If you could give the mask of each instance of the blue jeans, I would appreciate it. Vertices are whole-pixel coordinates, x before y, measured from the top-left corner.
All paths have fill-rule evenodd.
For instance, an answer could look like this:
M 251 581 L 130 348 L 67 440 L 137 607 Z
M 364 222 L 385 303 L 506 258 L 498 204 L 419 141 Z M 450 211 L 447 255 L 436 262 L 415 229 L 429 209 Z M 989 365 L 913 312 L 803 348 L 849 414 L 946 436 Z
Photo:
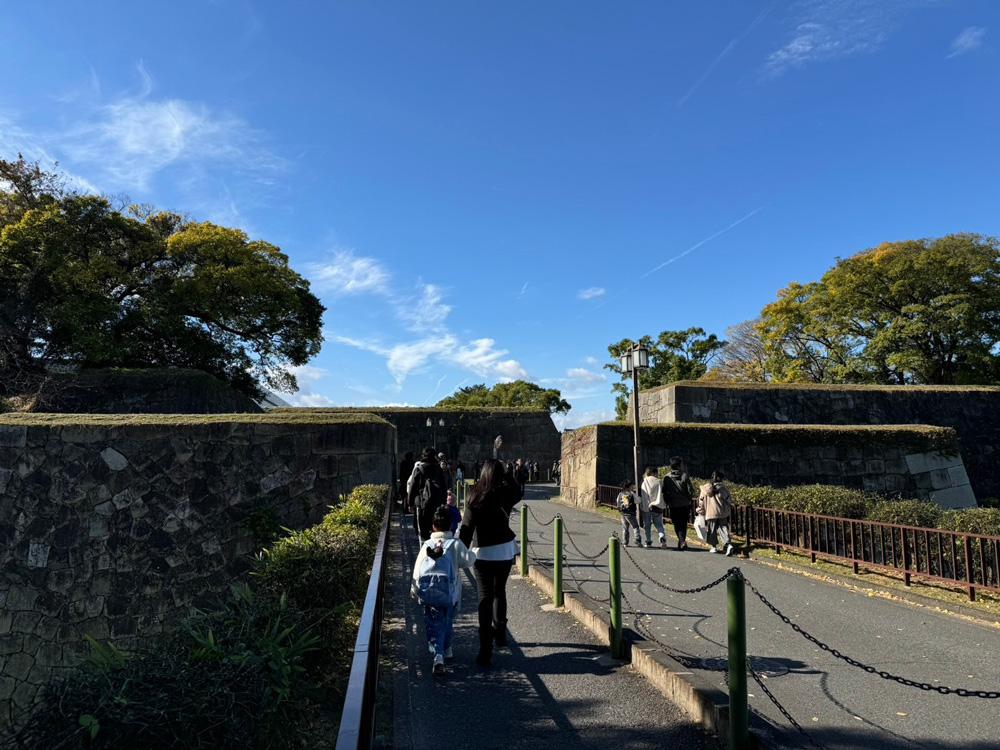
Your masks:
M 621 513 L 623 532 L 623 543 L 628 546 L 630 539 L 630 530 L 634 529 L 635 541 L 636 545 L 641 546 L 641 539 L 640 528 L 635 514 Z
M 644 513 L 644 528 L 647 545 L 652 543 L 652 527 L 656 526 L 661 543 L 665 538 L 665 532 L 663 520 L 663 514 L 662 510 L 651 508 L 648 512 Z
M 457 608 L 453 605 L 449 607 L 437 607 L 425 604 L 425 625 L 428 642 L 434 649 L 435 655 L 443 655 L 445 650 L 451 646 L 453 630 L 453 623 Z

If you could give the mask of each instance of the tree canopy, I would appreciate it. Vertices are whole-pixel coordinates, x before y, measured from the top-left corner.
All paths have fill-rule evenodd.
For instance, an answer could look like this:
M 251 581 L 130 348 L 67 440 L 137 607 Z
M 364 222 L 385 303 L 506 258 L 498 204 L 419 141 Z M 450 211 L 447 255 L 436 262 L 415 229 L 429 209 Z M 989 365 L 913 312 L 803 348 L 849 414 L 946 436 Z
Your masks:
M 461 388 L 454 394 L 439 401 L 437 406 L 526 408 L 546 409 L 552 413 L 565 414 L 571 409 L 571 405 L 561 397 L 561 392 L 556 389 L 544 389 L 537 385 L 523 380 L 518 380 L 508 383 L 498 383 L 489 389 L 484 383 Z
M 978 384 L 996 382 L 1000 373 L 1000 260 L 997 239 L 974 234 L 955 234 L 935 239 L 886 243 L 838 261 L 818 282 L 790 285 L 779 293 L 777 301 L 764 308 L 759 329 L 767 354 L 767 373 L 773 380 L 833 383 L 926 384 Z
M 260 396 L 264 386 L 294 392 L 296 378 L 285 368 L 304 364 L 320 350 L 323 307 L 309 289 L 309 283 L 288 266 L 288 258 L 270 243 L 250 240 L 244 232 L 207 223 L 188 222 L 176 214 L 137 209 L 127 214 L 114 209 L 105 198 L 66 192 L 57 176 L 19 158 L 16 162 L 0 160 L 0 372 L 44 372 L 53 367 L 184 367 L 204 370 L 252 397 Z
M 694 380 L 703 376 L 716 353 L 726 342 L 719 340 L 715 334 L 707 335 L 702 328 L 690 328 L 683 331 L 662 331 L 655 341 L 651 336 L 643 336 L 640 340 L 650 352 L 650 368 L 639 375 L 639 389 L 651 388 L 682 380 Z M 618 420 L 627 418 L 628 401 L 631 390 L 631 376 L 625 377 L 620 366 L 620 357 L 637 343 L 630 339 L 624 339 L 607 347 L 612 361 L 603 367 L 619 375 L 621 379 L 612 386 L 616 399 L 616 411 Z

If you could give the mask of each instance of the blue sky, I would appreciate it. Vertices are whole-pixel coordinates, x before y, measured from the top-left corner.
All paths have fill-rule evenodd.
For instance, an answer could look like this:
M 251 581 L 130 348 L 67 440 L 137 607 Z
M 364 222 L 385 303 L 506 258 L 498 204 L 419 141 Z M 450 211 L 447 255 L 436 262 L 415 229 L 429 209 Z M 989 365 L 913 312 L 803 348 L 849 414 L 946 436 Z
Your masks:
M 231 226 L 280 246 L 327 304 L 325 349 L 300 376 L 299 405 L 432 404 L 462 385 L 521 377 L 559 388 L 574 407 L 563 425 L 576 426 L 612 416 L 613 398 L 603 370 L 609 342 L 697 325 L 717 334 L 757 314 L 788 282 L 816 280 L 835 260 L 882 242 L 968 231 L 997 235 L 1000 192 L 999 4 L 991 0 L 816 0 L 660 2 L 267 2 L 178 0 L 167 5 L 62 2 L 5 3 L 0 35 L 0 155 L 55 160 L 83 186 Z

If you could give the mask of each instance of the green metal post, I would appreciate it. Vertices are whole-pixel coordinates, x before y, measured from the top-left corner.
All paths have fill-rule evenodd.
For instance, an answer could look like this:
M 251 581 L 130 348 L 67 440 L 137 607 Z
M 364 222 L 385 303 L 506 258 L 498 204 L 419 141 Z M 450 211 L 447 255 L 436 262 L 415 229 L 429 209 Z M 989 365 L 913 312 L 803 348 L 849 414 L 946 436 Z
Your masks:
M 520 575 L 527 578 L 528 572 L 528 560 L 527 556 L 528 546 L 528 510 L 526 505 L 522 504 L 521 509 L 521 530 Z
M 561 607 L 564 605 L 563 590 L 563 523 L 562 518 L 557 516 L 555 520 L 554 543 L 554 594 L 553 599 L 555 607 Z
M 618 538 L 612 537 L 609 541 L 609 568 L 611 611 L 611 656 L 616 659 L 624 659 L 623 634 L 623 622 L 621 576 L 621 563 L 619 543 Z
M 730 717 L 730 750 L 747 750 L 749 743 L 746 641 L 745 591 L 744 579 L 738 574 L 732 574 L 727 582 L 728 594 L 728 634 Z

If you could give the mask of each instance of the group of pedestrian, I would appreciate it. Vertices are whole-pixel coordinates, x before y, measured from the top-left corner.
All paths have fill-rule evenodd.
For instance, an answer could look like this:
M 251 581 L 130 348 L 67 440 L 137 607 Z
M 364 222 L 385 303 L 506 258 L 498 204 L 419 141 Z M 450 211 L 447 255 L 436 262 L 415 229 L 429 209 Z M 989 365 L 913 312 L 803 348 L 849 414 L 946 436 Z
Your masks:
M 696 518 L 705 519 L 705 540 L 711 545 L 710 552 L 718 553 L 717 547 L 721 542 L 723 554 L 730 556 L 734 550 L 729 533 L 732 499 L 721 471 L 713 472 L 710 482 L 706 483 L 697 495 L 682 458 L 676 456 L 670 459 L 670 471 L 661 481 L 654 467 L 648 467 L 637 494 L 635 482 L 625 481 L 617 499 L 617 507 L 622 517 L 623 541 L 627 547 L 634 535 L 634 546 L 653 547 L 652 530 L 656 527 L 660 547 L 666 549 L 667 543 L 663 516 L 668 515 L 676 537 L 676 548 L 680 551 L 688 549 L 687 532 L 693 507 Z
M 445 473 L 432 448 L 425 448 L 407 483 L 407 500 L 421 544 L 412 575 L 411 593 L 424 607 L 428 647 L 433 656 L 433 672 L 443 674 L 445 660 L 453 658 L 452 641 L 453 625 L 461 600 L 460 569 L 472 567 L 479 592 L 479 649 L 476 660 L 479 667 L 490 667 L 494 647 L 507 646 L 507 612 L 506 583 L 518 549 L 509 519 L 513 506 L 523 498 L 523 483 L 514 471 L 507 471 L 502 463 L 492 459 L 484 462 L 469 496 L 464 513 L 459 516 Z M 519 469 L 527 470 L 521 461 Z

